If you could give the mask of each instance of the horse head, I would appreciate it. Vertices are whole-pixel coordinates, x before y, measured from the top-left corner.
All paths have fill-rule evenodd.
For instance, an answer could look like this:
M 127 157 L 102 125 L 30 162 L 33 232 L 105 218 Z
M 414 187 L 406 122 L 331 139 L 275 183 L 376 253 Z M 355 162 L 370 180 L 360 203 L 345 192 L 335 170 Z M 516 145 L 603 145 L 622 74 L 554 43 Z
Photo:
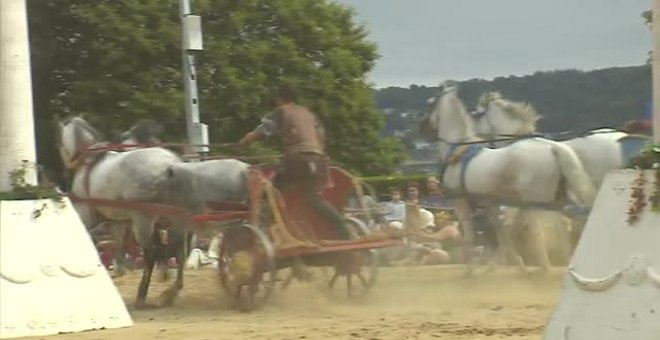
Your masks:
M 421 133 L 428 137 L 432 137 L 436 140 L 451 142 L 457 141 L 472 137 L 472 126 L 464 105 L 457 94 L 458 88 L 455 84 L 446 82 L 440 88 L 439 95 L 428 100 L 428 107 L 420 122 L 419 128 Z
M 120 140 L 122 144 L 158 144 L 162 142 L 158 137 L 164 130 L 162 125 L 153 120 L 147 119 L 143 119 L 139 121 L 129 129 L 120 134 Z
M 85 120 L 79 116 L 71 117 L 59 122 L 59 151 L 65 166 L 69 169 L 75 168 L 78 161 L 84 150 L 104 140 L 103 136 Z
M 476 115 L 473 115 L 477 132 L 486 135 L 527 135 L 535 132 L 537 122 L 541 117 L 530 104 L 511 101 L 504 99 L 502 95 L 498 92 L 489 92 L 482 95 L 479 101 Z

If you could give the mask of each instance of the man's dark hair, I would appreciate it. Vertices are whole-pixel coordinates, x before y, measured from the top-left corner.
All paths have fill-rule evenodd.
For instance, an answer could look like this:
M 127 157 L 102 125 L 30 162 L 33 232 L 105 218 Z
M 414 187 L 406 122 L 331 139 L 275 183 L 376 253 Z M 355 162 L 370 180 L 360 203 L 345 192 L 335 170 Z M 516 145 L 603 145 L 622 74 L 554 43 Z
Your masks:
M 278 91 L 278 98 L 283 101 L 288 102 L 295 102 L 297 99 L 297 94 L 295 90 L 292 85 L 288 84 L 283 84 L 279 86 Z
M 415 188 L 419 190 L 419 184 L 416 182 L 409 182 L 406 187 L 406 189 Z
M 387 189 L 389 189 L 390 194 L 395 193 L 395 192 L 401 194 L 401 191 L 399 187 L 395 186 L 391 186 Z

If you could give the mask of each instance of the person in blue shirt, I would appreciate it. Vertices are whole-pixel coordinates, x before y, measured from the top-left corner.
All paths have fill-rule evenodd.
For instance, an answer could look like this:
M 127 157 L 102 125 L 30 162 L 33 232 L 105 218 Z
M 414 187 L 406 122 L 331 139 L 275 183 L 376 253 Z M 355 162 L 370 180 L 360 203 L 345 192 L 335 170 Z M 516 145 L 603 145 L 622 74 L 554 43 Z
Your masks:
M 406 204 L 401 198 L 401 192 L 397 187 L 392 187 L 390 189 L 390 193 L 391 201 L 384 203 L 384 213 L 383 217 L 390 228 L 402 229 L 405 218 Z
M 440 188 L 440 184 L 436 176 L 429 176 L 427 179 L 427 195 L 421 199 L 421 205 L 428 209 L 448 210 L 454 208 L 454 201 L 451 199 L 446 197 Z

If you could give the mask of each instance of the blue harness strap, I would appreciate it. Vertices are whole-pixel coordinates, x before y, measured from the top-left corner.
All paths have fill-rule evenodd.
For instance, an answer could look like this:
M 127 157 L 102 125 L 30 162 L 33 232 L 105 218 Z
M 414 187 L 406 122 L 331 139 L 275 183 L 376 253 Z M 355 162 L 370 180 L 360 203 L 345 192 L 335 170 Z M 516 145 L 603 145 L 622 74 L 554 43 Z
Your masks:
M 482 150 L 483 150 L 484 146 L 480 144 L 468 144 L 467 148 L 461 157 L 459 161 L 461 166 L 460 179 L 460 191 L 464 193 L 467 192 L 466 185 L 466 171 L 469 164 L 472 159 Z M 455 154 L 459 146 L 463 146 L 465 144 L 457 143 L 452 143 L 450 147 L 446 157 L 442 160 L 440 169 L 439 178 L 441 182 L 444 182 L 444 175 L 448 166 L 452 164 L 449 161 Z

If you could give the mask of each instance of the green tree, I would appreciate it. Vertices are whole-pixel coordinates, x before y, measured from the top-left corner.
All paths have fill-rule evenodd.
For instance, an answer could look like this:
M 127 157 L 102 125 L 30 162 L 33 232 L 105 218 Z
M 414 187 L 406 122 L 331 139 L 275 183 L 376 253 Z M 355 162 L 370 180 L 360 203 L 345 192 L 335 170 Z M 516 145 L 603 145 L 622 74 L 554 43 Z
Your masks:
M 459 95 L 469 110 L 475 109 L 479 96 L 488 91 L 500 91 L 505 98 L 512 100 L 530 102 L 543 117 L 539 122 L 538 129 L 545 132 L 574 131 L 578 132 L 601 127 L 619 127 L 629 120 L 638 119 L 643 115 L 646 105 L 651 98 L 651 66 L 646 65 L 610 68 L 592 71 L 567 70 L 544 72 L 537 72 L 533 75 L 521 76 L 498 77 L 492 80 L 475 79 L 459 82 Z M 389 88 L 380 90 L 375 94 L 381 109 L 392 108 L 395 112 L 424 111 L 427 104 L 425 99 L 437 93 L 437 88 L 410 87 L 409 89 L 401 88 Z M 387 96 L 393 92 L 399 100 L 393 101 Z M 395 126 L 401 130 L 413 126 Z
M 643 12 L 642 13 L 641 15 L 644 20 L 645 24 L 652 26 L 652 17 L 653 15 L 652 10 L 647 10 Z
M 212 143 L 234 141 L 258 123 L 259 116 L 271 109 L 275 87 L 282 81 L 294 82 L 301 89 L 302 101 L 318 113 L 329 134 L 329 152 L 333 159 L 351 170 L 364 174 L 390 173 L 402 158 L 400 142 L 392 139 L 381 139 L 379 133 L 385 123 L 376 109 L 371 87 L 365 79 L 378 56 L 375 44 L 367 41 L 365 28 L 355 24 L 353 10 L 325 0 L 199 0 L 193 2 L 194 11 L 202 15 L 205 51 L 199 53 L 197 66 L 202 120 L 209 125 Z M 121 131 L 140 118 L 153 118 L 164 123 L 170 140 L 180 140 L 185 135 L 180 45 L 180 28 L 177 0 L 134 0 L 112 1 L 84 0 L 30 0 L 29 5 L 35 79 L 35 102 L 41 133 L 49 128 L 48 122 L 58 115 L 88 113 L 92 123 L 110 130 Z M 49 150 L 42 144 L 40 156 Z

